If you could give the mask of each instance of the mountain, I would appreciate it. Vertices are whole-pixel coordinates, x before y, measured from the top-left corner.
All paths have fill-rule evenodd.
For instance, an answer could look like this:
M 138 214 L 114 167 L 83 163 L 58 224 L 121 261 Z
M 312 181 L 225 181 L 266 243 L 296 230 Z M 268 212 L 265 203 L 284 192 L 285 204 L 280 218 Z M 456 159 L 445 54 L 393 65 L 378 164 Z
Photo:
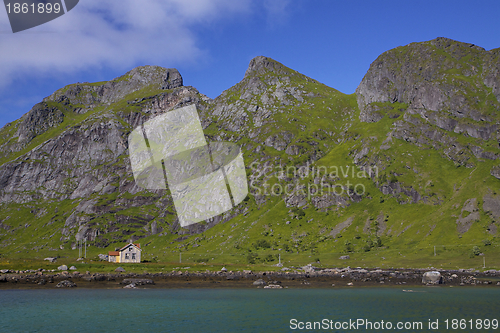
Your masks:
M 477 260 L 470 252 L 474 244 L 488 256 L 497 253 L 500 195 L 496 193 L 500 182 L 500 49 L 487 51 L 477 46 L 442 38 L 411 44 L 386 51 L 374 61 L 354 94 L 346 95 L 266 57 L 254 57 L 241 81 L 212 100 L 192 87 L 185 87 L 178 70 L 151 66 L 139 67 L 109 82 L 79 83 L 62 88 L 36 105 L 20 119 L 4 126 L 0 132 L 0 253 L 7 258 L 42 258 L 46 256 L 75 256 L 77 241 L 86 239 L 95 255 L 116 247 L 128 240 L 143 242 L 147 260 L 172 260 L 180 250 L 192 254 L 192 260 L 209 262 L 216 252 L 225 262 L 274 262 L 278 253 L 289 256 L 291 263 L 319 259 L 323 262 L 336 262 L 339 253 L 349 252 L 356 265 L 426 265 L 433 260 L 452 265 L 474 265 Z M 207 141 L 231 141 L 242 147 L 251 192 L 241 205 L 215 218 L 184 228 L 179 225 L 169 190 L 146 191 L 135 184 L 128 157 L 128 135 L 133 129 L 157 115 L 191 104 L 196 104 Z M 434 246 L 438 246 L 438 257 L 433 256 Z

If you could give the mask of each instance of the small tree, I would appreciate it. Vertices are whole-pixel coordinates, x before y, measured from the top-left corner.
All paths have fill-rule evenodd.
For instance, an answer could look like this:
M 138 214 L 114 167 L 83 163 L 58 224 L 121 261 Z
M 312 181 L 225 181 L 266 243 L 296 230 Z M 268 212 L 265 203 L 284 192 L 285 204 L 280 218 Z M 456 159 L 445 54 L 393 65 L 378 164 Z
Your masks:
M 481 252 L 478 246 L 474 246 L 472 249 L 472 252 L 471 252 L 473 256 L 478 256 Z

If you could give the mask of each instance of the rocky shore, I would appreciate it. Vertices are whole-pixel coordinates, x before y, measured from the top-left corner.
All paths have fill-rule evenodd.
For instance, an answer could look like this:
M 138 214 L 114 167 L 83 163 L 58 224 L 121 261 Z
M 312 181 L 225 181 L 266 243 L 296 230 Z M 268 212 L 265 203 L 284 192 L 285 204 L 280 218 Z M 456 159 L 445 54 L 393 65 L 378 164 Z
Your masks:
M 75 271 L 48 272 L 41 269 L 20 272 L 0 271 L 0 289 L 21 288 L 66 288 L 70 287 L 97 288 L 171 288 L 200 287 L 204 288 L 221 287 L 254 288 L 306 288 L 384 286 L 411 286 L 434 285 L 457 286 L 491 286 L 500 287 L 500 271 L 493 270 L 482 272 L 471 270 L 385 269 L 340 268 L 318 269 L 310 266 L 306 266 L 299 268 L 284 268 L 280 271 L 273 271 L 253 272 L 248 270 L 238 271 L 228 271 L 224 269 L 217 271 L 194 272 L 177 270 L 163 273 L 144 273 L 140 274 L 123 272 L 119 273 L 82 273 Z

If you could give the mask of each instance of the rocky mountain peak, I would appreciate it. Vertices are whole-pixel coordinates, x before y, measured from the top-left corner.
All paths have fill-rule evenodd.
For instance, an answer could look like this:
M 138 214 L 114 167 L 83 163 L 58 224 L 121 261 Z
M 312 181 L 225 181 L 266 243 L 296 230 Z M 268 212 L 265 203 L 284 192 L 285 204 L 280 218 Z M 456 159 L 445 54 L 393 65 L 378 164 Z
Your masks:
M 364 122 L 377 122 L 385 117 L 396 119 L 391 136 L 420 146 L 428 145 L 437 150 L 447 146 L 445 155 L 455 163 L 469 167 L 475 166 L 472 156 L 480 159 L 497 160 L 499 155 L 497 149 L 483 148 L 477 145 L 489 140 L 498 139 L 498 130 L 500 126 L 500 79 L 498 50 L 489 51 L 474 45 L 440 37 L 426 42 L 413 43 L 390 50 L 380 55 L 370 66 L 369 70 L 356 90 L 357 99 L 360 112 L 360 120 Z M 461 138 L 454 137 L 453 134 L 461 134 Z
M 64 121 L 65 115 L 61 110 L 61 107 L 66 110 L 78 114 L 86 113 L 99 105 L 108 105 L 124 98 L 130 94 L 143 89 L 156 90 L 165 90 L 177 88 L 183 86 L 183 80 L 181 75 L 176 68 L 165 68 L 158 66 L 151 66 L 147 65 L 134 68 L 125 74 L 112 80 L 106 82 L 88 83 L 80 83 L 72 84 L 58 90 L 41 102 L 37 104 L 26 114 L 22 118 L 17 131 L 18 141 L 21 143 L 28 142 L 38 135 L 42 134 L 50 128 L 57 126 Z
M 262 74 L 269 71 L 274 71 L 285 68 L 284 66 L 278 62 L 270 58 L 263 56 L 257 56 L 251 60 L 247 69 L 245 73 L 245 78 L 246 78 L 252 75 L 257 75 Z
M 479 51 L 485 51 L 485 49 L 474 44 L 461 42 L 449 38 L 443 37 L 438 37 L 428 42 L 432 45 L 439 49 L 448 49 L 449 52 L 451 50 L 449 49 L 458 48 L 472 48 Z
M 154 89 L 172 89 L 183 86 L 183 80 L 181 75 L 176 68 L 165 68 L 158 66 L 141 66 L 135 68 L 123 75 L 107 82 L 88 83 L 86 82 L 69 85 L 55 92 L 44 100 L 44 102 L 51 101 L 66 104 L 76 104 L 93 105 L 103 103 L 107 104 L 115 102 L 123 98 L 129 94 L 147 87 Z
M 465 116 L 477 121 L 482 121 L 491 117 L 491 110 L 497 108 L 498 101 L 492 101 L 492 105 L 482 105 L 474 100 L 465 100 L 462 96 L 467 95 L 467 90 L 476 92 L 486 96 L 490 93 L 487 89 L 493 89 L 493 94 L 498 98 L 497 86 L 498 72 L 489 60 L 494 52 L 485 50 L 472 44 L 464 43 L 441 37 L 427 42 L 413 43 L 390 50 L 379 56 L 371 65 L 369 70 L 356 90 L 363 120 L 370 121 L 377 121 L 381 115 L 372 117 L 374 111 L 381 108 L 375 103 L 405 103 L 413 109 L 423 109 L 435 111 L 446 110 L 459 118 Z
M 181 75 L 176 68 L 165 68 L 158 66 L 153 66 L 147 65 L 137 67 L 128 72 L 124 75 L 109 81 L 112 82 L 128 81 L 128 85 L 135 86 L 144 86 L 155 85 L 162 89 L 171 89 L 183 86 L 183 80 Z

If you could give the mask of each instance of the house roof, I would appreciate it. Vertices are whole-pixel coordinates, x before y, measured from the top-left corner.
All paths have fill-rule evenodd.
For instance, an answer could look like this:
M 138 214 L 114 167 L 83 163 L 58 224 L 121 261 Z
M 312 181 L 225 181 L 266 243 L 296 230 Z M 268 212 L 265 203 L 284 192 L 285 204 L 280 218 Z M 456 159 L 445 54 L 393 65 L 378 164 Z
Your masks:
M 109 256 L 119 256 L 119 251 L 109 251 Z
M 136 243 L 138 244 L 132 243 L 130 243 L 128 244 L 123 247 L 119 249 L 120 252 L 131 246 L 135 246 L 137 248 L 141 251 L 140 244 Z

